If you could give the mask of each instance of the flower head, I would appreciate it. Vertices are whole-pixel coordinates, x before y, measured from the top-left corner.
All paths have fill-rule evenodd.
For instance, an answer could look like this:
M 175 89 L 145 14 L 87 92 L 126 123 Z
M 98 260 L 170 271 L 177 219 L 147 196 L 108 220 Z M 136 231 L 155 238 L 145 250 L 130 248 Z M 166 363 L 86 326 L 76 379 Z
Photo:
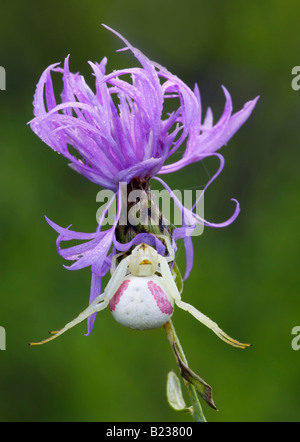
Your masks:
M 226 99 L 224 114 L 214 126 L 212 113 L 209 108 L 203 123 L 201 115 L 201 102 L 198 87 L 193 92 L 184 82 L 161 66 L 151 61 L 118 33 L 108 28 L 118 36 L 127 46 L 122 50 L 131 50 L 142 67 L 117 70 L 109 74 L 105 73 L 107 58 L 98 63 L 89 62 L 95 77 L 95 92 L 93 92 L 79 73 L 72 74 L 69 69 L 69 56 L 65 60 L 63 69 L 54 63 L 44 71 L 37 86 L 33 102 L 35 118 L 30 123 L 32 129 L 44 142 L 71 161 L 71 167 L 90 180 L 101 186 L 116 191 L 120 182 L 128 182 L 133 178 L 149 178 L 159 173 L 163 174 L 173 172 L 214 152 L 224 145 L 247 119 L 255 106 L 257 99 L 248 102 L 240 112 L 232 115 L 232 105 L 229 93 L 223 88 Z M 62 102 L 57 105 L 54 94 L 51 73 L 62 74 L 63 88 L 61 96 Z M 181 160 L 164 166 L 165 161 L 174 154 L 187 138 L 186 149 Z M 163 117 L 164 101 L 172 99 L 178 103 L 173 112 Z M 78 152 L 76 157 L 70 150 L 70 145 Z M 130 76 L 131 81 L 126 81 L 125 75 Z
M 220 224 L 210 223 L 184 207 L 171 190 L 157 175 L 171 173 L 211 155 L 217 156 L 220 161 L 220 168 L 204 189 L 203 193 L 224 167 L 224 159 L 217 151 L 224 146 L 250 115 L 258 98 L 246 103 L 240 112 L 232 114 L 232 104 L 229 92 L 223 87 L 226 102 L 222 117 L 214 124 L 212 112 L 209 108 L 203 120 L 200 95 L 197 85 L 193 91 L 181 80 L 166 69 L 148 58 L 115 31 L 105 26 L 125 43 L 123 50 L 130 50 L 139 63 L 138 67 L 117 70 L 106 75 L 107 58 L 103 58 L 100 63 L 89 63 L 95 77 L 95 91 L 91 89 L 80 74 L 69 72 L 69 56 L 65 59 L 63 68 L 54 63 L 46 69 L 38 82 L 33 102 L 35 118 L 30 122 L 30 127 L 46 144 L 69 160 L 71 167 L 83 176 L 102 187 L 113 190 L 118 202 L 118 210 L 114 224 L 110 229 L 102 231 L 103 214 L 95 233 L 82 233 L 63 228 L 49 220 L 49 224 L 59 233 L 57 244 L 60 255 L 67 260 L 76 261 L 68 268 L 74 271 L 91 265 L 92 277 L 90 304 L 101 291 L 101 279 L 109 270 L 113 257 L 120 251 L 124 252 L 142 241 L 153 247 L 163 256 L 166 248 L 155 235 L 142 231 L 125 244 L 117 240 L 116 234 L 122 203 L 119 187 L 119 183 L 124 182 L 128 184 L 135 179 L 146 183 L 153 177 L 162 183 L 185 215 L 183 227 L 174 230 L 171 240 L 175 251 L 177 238 L 184 238 L 187 254 L 186 278 L 192 266 L 193 258 L 190 233 L 198 223 L 216 227 L 220 227 L 230 224 L 240 212 L 238 202 L 231 218 Z M 62 76 L 63 87 L 60 104 L 56 102 L 51 74 L 58 74 Z M 61 249 L 60 242 L 74 239 L 88 241 L 77 246 Z M 186 146 L 181 159 L 172 162 L 172 156 L 185 141 Z M 173 100 L 174 110 L 167 114 L 163 106 L 167 100 Z M 94 315 L 88 321 L 88 334 L 92 329 Z

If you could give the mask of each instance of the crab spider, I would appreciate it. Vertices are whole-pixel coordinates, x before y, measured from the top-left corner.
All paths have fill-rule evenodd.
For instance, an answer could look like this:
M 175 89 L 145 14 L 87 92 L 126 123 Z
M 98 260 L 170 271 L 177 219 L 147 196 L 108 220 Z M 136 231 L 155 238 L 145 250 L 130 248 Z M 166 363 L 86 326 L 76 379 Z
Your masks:
M 116 321 L 127 327 L 139 330 L 152 329 L 162 326 L 170 319 L 173 313 L 174 303 L 180 308 L 188 312 L 214 332 L 220 338 L 232 346 L 246 348 L 250 344 L 243 344 L 231 338 L 214 322 L 191 305 L 182 301 L 171 270 L 168 263 L 174 260 L 174 252 L 169 239 L 163 236 L 170 256 L 163 257 L 152 247 L 143 243 L 137 245 L 130 255 L 122 259 L 120 263 L 116 266 L 116 258 L 123 254 L 118 254 L 113 261 L 111 268 L 112 276 L 103 293 L 96 297 L 94 301 L 73 320 L 60 330 L 51 333 L 52 337 L 29 345 L 38 345 L 51 341 L 95 313 L 109 307 Z

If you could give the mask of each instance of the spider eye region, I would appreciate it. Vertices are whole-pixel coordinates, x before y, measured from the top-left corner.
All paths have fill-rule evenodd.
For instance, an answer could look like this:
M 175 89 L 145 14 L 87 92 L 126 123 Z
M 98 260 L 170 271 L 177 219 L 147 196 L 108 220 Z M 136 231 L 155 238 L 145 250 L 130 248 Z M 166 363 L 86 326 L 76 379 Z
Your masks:
M 122 283 L 109 303 L 109 307 L 114 318 L 118 322 L 122 325 L 129 328 L 139 330 L 155 329 L 165 324 L 171 317 L 173 313 L 174 301 L 168 294 L 161 277 L 154 275 L 142 277 L 138 277 L 130 274 Z
M 140 265 L 152 265 L 152 262 L 147 259 L 143 259 L 139 264 Z

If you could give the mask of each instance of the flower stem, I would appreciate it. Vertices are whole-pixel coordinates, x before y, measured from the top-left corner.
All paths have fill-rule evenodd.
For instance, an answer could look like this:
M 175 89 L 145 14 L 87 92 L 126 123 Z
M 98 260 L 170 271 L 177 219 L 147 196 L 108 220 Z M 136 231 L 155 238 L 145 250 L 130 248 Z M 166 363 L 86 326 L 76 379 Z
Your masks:
M 207 422 L 204 415 L 199 399 L 196 389 L 194 386 L 185 380 L 184 381 L 185 385 L 186 385 L 189 396 L 193 406 L 193 417 L 196 422 Z M 185 364 L 188 365 L 187 360 L 183 351 L 182 347 L 180 343 L 173 324 L 170 319 L 164 326 L 165 331 L 170 344 L 174 353 L 176 354 L 174 351 L 174 346 L 176 346 L 176 349 L 180 357 Z

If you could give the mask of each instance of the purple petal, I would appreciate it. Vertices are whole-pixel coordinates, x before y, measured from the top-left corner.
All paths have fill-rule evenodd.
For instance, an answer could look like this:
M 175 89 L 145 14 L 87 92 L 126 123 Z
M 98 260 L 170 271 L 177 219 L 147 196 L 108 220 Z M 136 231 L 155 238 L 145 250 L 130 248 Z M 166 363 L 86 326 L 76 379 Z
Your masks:
M 190 236 L 188 236 L 184 238 L 184 243 L 186 255 L 186 269 L 185 274 L 183 280 L 184 281 L 188 278 L 193 266 L 193 255 L 194 257 L 193 250 L 193 244 L 192 240 Z
M 195 228 L 196 223 L 198 223 L 205 226 L 218 228 L 225 227 L 231 224 L 237 217 L 240 211 L 240 207 L 238 201 L 234 199 L 230 199 L 236 203 L 235 210 L 233 214 L 229 219 L 224 222 L 220 223 L 212 223 L 202 218 L 191 210 L 185 208 L 167 184 L 161 179 L 157 177 L 152 177 L 161 183 L 169 193 L 171 197 L 182 212 L 184 217 L 184 224 L 183 231 L 187 231 L 185 236 L 190 236 L 193 228 Z M 217 173 L 215 176 L 219 175 Z M 212 181 L 210 179 L 210 184 Z
M 90 295 L 89 304 L 91 304 L 96 297 L 100 294 L 101 294 L 102 277 L 92 273 L 91 284 Z M 95 314 L 90 315 L 87 320 L 87 332 L 84 336 L 89 336 L 93 328 L 95 320 L 97 313 L 93 313 Z
M 156 248 L 157 252 L 161 255 L 164 256 L 165 252 L 165 247 L 163 244 L 155 235 L 146 233 L 140 233 L 135 236 L 130 242 L 126 243 L 120 243 L 114 236 L 113 242 L 116 249 L 122 252 L 126 252 L 134 245 L 141 244 L 139 243 L 144 243 Z
M 226 99 L 226 101 L 223 114 L 217 123 L 213 126 L 213 118 L 211 109 L 208 108 L 206 116 L 203 125 L 199 124 L 199 120 L 195 122 L 190 131 L 185 152 L 184 153 L 182 159 L 174 163 L 164 166 L 158 174 L 171 173 L 180 169 L 192 163 L 200 160 L 210 155 L 218 150 L 227 143 L 230 139 L 249 117 L 253 110 L 259 97 L 253 100 L 248 102 L 244 105 L 243 109 L 231 116 L 232 108 L 232 104 L 230 95 L 226 88 L 222 86 Z M 198 105 L 201 112 L 201 104 Z M 200 95 L 198 95 L 198 99 L 200 100 Z

